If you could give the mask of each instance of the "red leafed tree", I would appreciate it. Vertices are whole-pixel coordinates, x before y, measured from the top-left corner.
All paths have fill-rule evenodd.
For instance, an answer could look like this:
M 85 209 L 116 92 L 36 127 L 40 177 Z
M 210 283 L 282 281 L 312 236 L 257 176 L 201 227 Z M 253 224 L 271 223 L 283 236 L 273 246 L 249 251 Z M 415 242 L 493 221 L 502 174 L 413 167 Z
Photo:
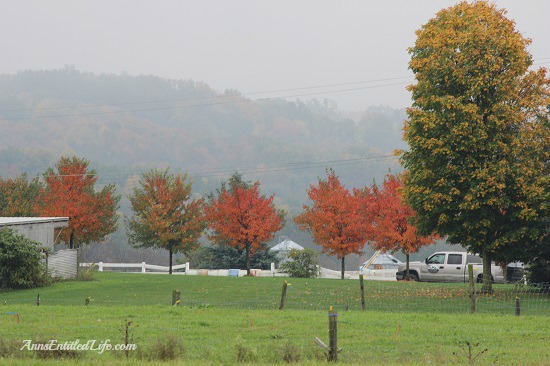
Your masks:
M 418 235 L 416 227 L 411 223 L 415 213 L 412 208 L 406 204 L 402 195 L 402 182 L 400 176 L 394 175 L 387 175 L 384 180 L 381 189 L 373 185 L 372 190 L 376 208 L 376 214 L 374 217 L 374 227 L 373 238 L 375 242 L 373 246 L 376 249 L 395 252 L 399 250 L 405 253 L 406 257 L 406 278 L 409 278 L 409 257 L 411 253 L 417 252 L 420 247 L 433 244 L 437 237 L 436 235 L 426 237 Z
M 104 241 L 105 237 L 116 230 L 118 217 L 117 212 L 120 196 L 115 196 L 115 185 L 108 185 L 96 192 L 95 187 L 98 178 L 94 170 L 88 170 L 89 163 L 86 159 L 62 157 L 56 165 L 56 169 L 49 168 L 44 175 L 45 188 L 41 191 L 35 210 L 41 217 L 69 217 L 69 227 L 63 228 L 58 239 L 68 244 L 70 249 L 94 242 Z
M 370 199 L 369 191 L 362 190 L 354 190 L 353 194 L 341 184 L 334 171 L 327 169 L 327 180 L 319 180 L 318 184 L 310 187 L 307 193 L 312 203 L 311 207 L 304 205 L 303 212 L 294 219 L 301 229 L 309 231 L 313 236 L 314 241 L 323 248 L 323 252 L 329 255 L 336 255 L 341 261 L 341 275 L 343 280 L 345 269 L 345 257 L 350 254 L 359 254 L 369 238 L 371 231 L 371 223 L 368 206 Z
M 211 230 L 209 237 L 215 243 L 228 245 L 241 250 L 245 249 L 247 274 L 250 275 L 250 256 L 273 238 L 275 233 L 282 228 L 284 220 L 283 212 L 275 208 L 273 203 L 274 195 L 267 197 L 260 194 L 260 185 L 257 181 L 252 185 L 242 181 L 241 175 L 236 173 L 229 179 L 228 183 L 224 182 L 218 191 L 217 197 L 212 193 L 209 198 L 209 203 L 204 210 L 208 226 Z
M 126 222 L 129 240 L 135 247 L 154 247 L 169 250 L 169 273 L 172 274 L 173 252 L 182 252 L 186 255 L 198 248 L 200 238 L 205 227 L 203 213 L 203 199 L 191 199 L 192 183 L 187 175 L 171 174 L 167 170 L 161 171 L 154 169 L 144 174 L 140 183 L 141 187 L 134 189 L 133 193 L 129 198 L 135 215 Z

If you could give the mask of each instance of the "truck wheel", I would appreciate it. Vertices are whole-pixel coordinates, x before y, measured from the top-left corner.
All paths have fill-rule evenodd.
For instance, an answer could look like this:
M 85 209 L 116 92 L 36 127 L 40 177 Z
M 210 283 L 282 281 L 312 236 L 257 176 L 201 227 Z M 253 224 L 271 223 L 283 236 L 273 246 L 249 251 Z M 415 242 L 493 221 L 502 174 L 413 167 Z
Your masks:
M 419 280 L 418 275 L 416 273 L 412 272 L 410 272 L 409 275 L 409 281 L 414 282 L 418 282 Z

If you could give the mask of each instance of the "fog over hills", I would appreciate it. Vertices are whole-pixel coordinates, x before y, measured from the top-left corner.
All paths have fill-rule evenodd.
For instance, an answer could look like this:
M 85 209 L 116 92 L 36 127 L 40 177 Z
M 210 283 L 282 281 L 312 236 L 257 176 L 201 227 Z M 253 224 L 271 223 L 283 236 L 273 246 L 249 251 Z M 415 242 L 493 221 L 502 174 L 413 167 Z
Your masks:
M 243 172 L 245 180 L 260 181 L 263 193 L 276 195 L 276 205 L 288 211 L 287 224 L 279 235 L 286 235 L 308 246 L 313 246 L 310 236 L 297 230 L 291 219 L 307 201 L 306 189 L 320 177 L 325 177 L 325 168 L 333 168 L 348 188 L 360 187 L 381 181 L 385 173 L 401 171 L 393 150 L 405 148 L 401 138 L 401 128 L 406 111 L 377 106 L 355 114 L 344 114 L 331 100 L 316 100 L 304 102 L 273 98 L 252 101 L 233 89 L 218 93 L 204 83 L 190 80 L 170 80 L 153 76 L 101 75 L 86 73 L 68 67 L 63 69 L 47 71 L 29 71 L 0 76 L 0 175 L 10 177 L 25 172 L 32 176 L 42 173 L 63 155 L 75 155 L 88 159 L 99 174 L 99 184 L 115 183 L 123 197 L 120 208 L 123 214 L 129 213 L 126 196 L 137 183 L 140 173 L 152 167 L 167 167 L 176 172 L 188 172 L 194 179 L 194 193 L 203 195 L 213 190 L 234 171 Z M 120 246 L 126 241 L 122 229 L 110 239 Z

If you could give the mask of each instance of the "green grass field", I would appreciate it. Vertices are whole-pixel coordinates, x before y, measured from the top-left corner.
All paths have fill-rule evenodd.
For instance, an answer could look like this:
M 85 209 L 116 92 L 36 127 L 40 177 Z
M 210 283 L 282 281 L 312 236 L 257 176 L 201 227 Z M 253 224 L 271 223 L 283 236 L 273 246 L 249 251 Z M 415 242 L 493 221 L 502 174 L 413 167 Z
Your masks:
M 0 302 L 3 310 L 0 316 L 0 353 L 10 364 L 49 363 L 54 360 L 41 360 L 30 351 L 12 352 L 27 339 L 46 341 L 52 339 L 62 342 L 95 340 L 99 343 L 108 340 L 113 344 L 124 342 L 125 322 L 132 321 L 129 336 L 138 347 L 137 351 L 129 351 L 130 363 L 163 364 L 158 349 L 183 350 L 172 363 L 183 362 L 187 364 L 236 364 L 239 360 L 257 364 L 273 364 L 293 361 L 302 364 L 317 364 L 325 361 L 323 351 L 312 342 L 316 336 L 328 343 L 328 309 L 330 305 L 338 310 L 339 364 L 469 364 L 467 341 L 472 345 L 473 356 L 487 349 L 475 360 L 475 364 L 496 364 L 550 365 L 550 307 L 548 295 L 522 294 L 522 316 L 515 316 L 515 287 L 508 285 L 495 286 L 495 295 L 478 298 L 476 315 L 469 314 L 469 302 L 466 285 L 367 281 L 365 285 L 367 310 L 361 312 L 358 280 L 291 279 L 285 310 L 278 310 L 283 278 L 248 278 L 108 273 L 97 273 L 96 281 L 82 282 L 72 281 L 59 283 L 47 288 L 19 291 L 0 292 Z M 76 360 L 61 361 L 70 364 L 127 364 L 123 351 L 96 352 L 87 350 Z M 182 293 L 182 306 L 171 307 L 172 289 Z M 12 316 L 16 311 L 21 319 L 20 323 Z M 36 306 L 36 296 L 40 293 L 40 306 Z M 86 306 L 85 299 L 90 296 L 93 300 Z

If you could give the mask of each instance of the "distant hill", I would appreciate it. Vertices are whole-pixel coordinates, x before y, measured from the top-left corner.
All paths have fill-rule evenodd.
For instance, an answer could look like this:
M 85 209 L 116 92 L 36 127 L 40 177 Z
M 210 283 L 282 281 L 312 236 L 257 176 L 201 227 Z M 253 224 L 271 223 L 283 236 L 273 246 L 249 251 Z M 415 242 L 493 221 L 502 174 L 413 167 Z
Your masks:
M 294 215 L 306 201 L 306 188 L 324 175 L 325 167 L 333 167 L 348 188 L 369 185 L 375 178 L 379 183 L 388 170 L 400 171 L 397 160 L 391 156 L 394 149 L 404 147 L 401 137 L 401 128 L 406 112 L 385 107 L 374 107 L 353 116 L 346 116 L 329 101 L 294 102 L 281 99 L 268 99 L 253 101 L 232 90 L 219 93 L 203 83 L 190 80 L 170 80 L 153 76 L 97 75 L 67 68 L 50 71 L 26 71 L 11 75 L 0 75 L 0 175 L 6 177 L 26 172 L 31 176 L 42 173 L 63 155 L 75 155 L 88 159 L 100 174 L 100 183 L 116 183 L 123 196 L 135 186 L 140 172 L 151 167 L 168 167 L 176 171 L 189 171 L 195 180 L 194 191 L 202 195 L 214 189 L 235 170 L 242 171 L 246 180 L 259 180 L 264 194 L 276 193 L 276 204 Z M 282 234 L 308 245 L 309 235 L 298 232 L 290 217 Z M 128 211 L 127 200 L 122 199 L 123 213 Z

